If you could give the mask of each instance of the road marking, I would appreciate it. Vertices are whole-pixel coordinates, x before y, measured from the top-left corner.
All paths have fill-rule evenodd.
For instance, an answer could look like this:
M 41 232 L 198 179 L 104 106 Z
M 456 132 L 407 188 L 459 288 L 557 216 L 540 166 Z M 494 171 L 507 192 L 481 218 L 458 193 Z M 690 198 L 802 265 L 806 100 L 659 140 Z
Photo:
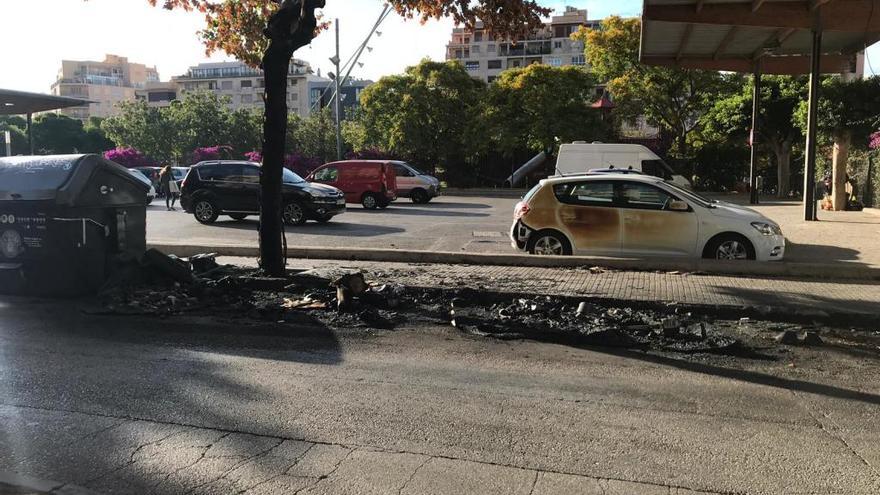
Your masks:
M 491 237 L 493 238 L 498 237 L 502 237 L 501 233 L 497 231 L 473 231 L 473 236 L 476 237 Z

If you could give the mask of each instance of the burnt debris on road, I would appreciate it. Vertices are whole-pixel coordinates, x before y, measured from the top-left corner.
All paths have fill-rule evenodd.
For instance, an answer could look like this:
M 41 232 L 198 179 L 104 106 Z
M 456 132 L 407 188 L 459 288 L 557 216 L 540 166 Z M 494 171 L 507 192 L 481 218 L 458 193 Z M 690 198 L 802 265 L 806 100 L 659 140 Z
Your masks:
M 368 274 L 349 269 L 290 270 L 285 278 L 263 278 L 258 270 L 218 264 L 211 254 L 182 259 L 151 251 L 142 264 L 133 264 L 106 287 L 95 303 L 83 309 L 90 314 L 151 315 L 162 317 L 174 314 L 189 314 L 242 322 L 252 321 L 296 325 L 304 315 L 335 329 L 390 330 L 412 322 L 448 324 L 469 335 L 500 339 L 524 339 L 580 346 L 593 346 L 686 354 L 709 354 L 772 358 L 775 350 L 787 345 L 823 345 L 823 339 L 856 339 L 853 344 L 876 348 L 871 342 L 879 336 L 874 329 L 835 328 L 834 322 L 814 323 L 774 321 L 773 315 L 754 314 L 729 308 L 692 307 L 680 304 L 598 300 L 582 298 L 497 293 L 487 289 L 411 287 L 391 280 L 383 273 Z M 775 339 L 780 332 L 788 337 Z

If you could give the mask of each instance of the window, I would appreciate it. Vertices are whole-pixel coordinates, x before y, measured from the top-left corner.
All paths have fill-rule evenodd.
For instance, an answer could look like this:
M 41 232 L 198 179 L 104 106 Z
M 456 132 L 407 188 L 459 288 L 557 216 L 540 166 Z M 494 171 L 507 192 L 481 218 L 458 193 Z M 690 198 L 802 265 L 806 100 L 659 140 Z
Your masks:
M 260 181 L 260 171 L 258 167 L 245 165 L 243 166 L 241 178 L 242 182 L 249 183 L 258 184 Z
M 469 37 L 465 37 L 464 39 L 464 43 L 462 44 L 470 44 L 470 39 Z
M 226 181 L 235 180 L 241 176 L 241 165 L 235 164 L 217 164 L 198 168 L 198 173 L 201 180 L 206 181 Z
M 221 81 L 221 89 L 224 90 L 232 90 L 233 88 L 233 81 Z
M 487 83 L 491 83 L 497 79 L 497 76 L 488 76 L 487 79 Z
M 652 185 L 632 182 L 624 182 L 622 185 L 622 203 L 624 207 L 628 208 L 654 210 L 663 210 L 672 196 L 656 187 Z
M 466 70 L 470 71 L 479 70 L 480 68 L 480 62 L 478 61 L 467 61 L 466 60 L 465 65 Z
M 518 59 L 514 59 L 516 60 L 510 60 L 509 63 L 509 67 L 515 68 L 520 67 L 521 67 L 522 61 Z
M 322 182 L 335 182 L 338 177 L 338 169 L 334 167 L 327 167 L 316 172 L 314 176 L 315 181 Z
M 613 206 L 615 197 L 614 189 L 614 183 L 610 181 L 590 181 L 579 183 L 575 182 L 563 183 L 554 185 L 554 192 L 558 200 L 562 203 L 589 206 Z
M 487 53 L 492 53 L 496 52 L 496 45 L 493 43 L 489 43 L 487 46 Z
M 554 48 L 557 49 L 561 49 L 562 47 L 562 41 L 554 41 Z
M 498 60 L 489 60 L 488 63 L 488 69 L 501 69 L 502 67 L 502 62 L 499 58 Z
M 253 81 L 251 80 L 242 80 L 240 83 L 240 87 L 243 88 L 251 88 L 253 85 Z
M 408 168 L 401 164 L 394 164 L 394 169 L 397 177 L 412 177 L 413 175 L 411 171 Z
M 572 57 L 572 65 L 581 66 L 585 65 L 585 56 L 583 55 L 580 55 Z
M 483 39 L 483 33 L 480 31 L 478 31 L 474 33 L 474 42 L 481 42 Z
M 552 57 L 548 59 L 549 66 L 558 67 L 562 66 L 562 62 L 561 58 L 557 57 Z
M 475 45 L 471 47 L 471 53 L 478 54 L 480 53 L 480 47 L 476 45 Z
M 253 95 L 249 94 L 244 94 L 240 96 L 241 100 L 241 104 L 248 104 L 252 103 L 253 99 Z

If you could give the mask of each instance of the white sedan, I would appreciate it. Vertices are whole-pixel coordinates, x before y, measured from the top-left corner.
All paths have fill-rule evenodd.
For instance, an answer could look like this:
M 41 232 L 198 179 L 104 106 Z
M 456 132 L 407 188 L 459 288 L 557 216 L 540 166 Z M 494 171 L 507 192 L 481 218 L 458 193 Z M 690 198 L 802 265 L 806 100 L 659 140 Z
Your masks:
M 551 178 L 543 180 L 530 191 L 516 207 L 510 236 L 514 247 L 534 254 L 553 255 L 572 255 L 698 257 L 728 260 L 783 260 L 785 253 L 785 239 L 778 224 L 754 210 L 737 205 L 709 200 L 656 177 L 630 174 L 603 174 Z

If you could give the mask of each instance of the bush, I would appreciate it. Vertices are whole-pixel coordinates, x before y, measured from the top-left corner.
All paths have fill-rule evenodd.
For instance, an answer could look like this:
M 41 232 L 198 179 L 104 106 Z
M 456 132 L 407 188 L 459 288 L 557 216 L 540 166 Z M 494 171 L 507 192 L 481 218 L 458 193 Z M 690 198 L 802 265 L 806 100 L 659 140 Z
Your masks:
M 709 143 L 697 150 L 692 162 L 694 172 L 693 181 L 696 189 L 706 191 L 728 191 L 733 190 L 735 186 L 741 179 L 749 174 L 750 152 L 749 147 L 736 144 L 722 143 Z
M 128 147 L 126 148 L 118 148 L 104 152 L 104 158 L 105 158 L 128 168 L 154 166 L 158 165 L 155 161 L 147 157 L 135 148 Z

